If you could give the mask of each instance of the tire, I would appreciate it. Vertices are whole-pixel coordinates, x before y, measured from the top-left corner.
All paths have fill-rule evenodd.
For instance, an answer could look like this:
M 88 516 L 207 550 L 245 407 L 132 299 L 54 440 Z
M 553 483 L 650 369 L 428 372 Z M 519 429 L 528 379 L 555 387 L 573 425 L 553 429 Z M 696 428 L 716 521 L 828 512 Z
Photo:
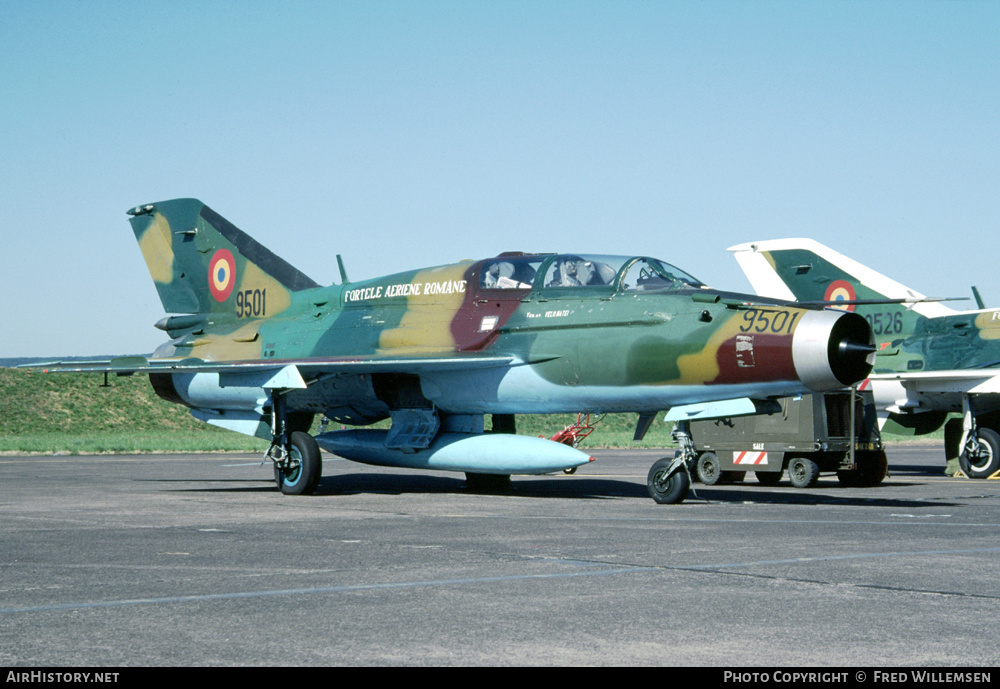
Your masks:
M 857 470 L 847 471 L 838 471 L 837 476 L 842 486 L 849 487 L 874 487 L 879 485 L 888 474 L 887 454 L 883 451 L 858 451 L 855 458 L 857 466 Z
M 837 473 L 837 477 L 839 482 L 842 487 L 860 487 L 860 482 L 857 470 L 839 470 Z
M 989 477 L 1000 470 L 1000 435 L 995 430 L 985 427 L 981 427 L 976 431 L 980 446 L 976 453 L 971 455 L 965 449 L 959 456 L 959 463 L 962 470 L 969 478 L 984 479 Z
M 816 485 L 819 477 L 819 467 L 817 463 L 806 457 L 801 457 L 797 456 L 790 459 L 787 467 L 788 475 L 792 485 L 798 488 L 808 488 Z
M 756 480 L 761 484 L 769 487 L 773 487 L 778 485 L 782 479 L 783 473 L 782 471 L 771 471 L 767 472 L 759 471 L 754 473 Z
M 466 472 L 466 486 L 468 490 L 477 493 L 502 493 L 509 492 L 511 487 L 510 475 L 502 474 L 494 474 L 474 473 Z
M 647 478 L 647 489 L 651 498 L 658 504 L 679 504 L 684 500 L 690 488 L 690 478 L 682 466 L 664 481 L 663 477 L 674 460 L 669 458 L 663 458 L 654 463 L 649 471 Z
M 724 477 L 724 473 L 721 469 L 719 460 L 716 454 L 712 452 L 704 452 L 699 455 L 697 460 L 695 473 L 697 480 L 706 485 L 714 485 L 721 482 Z
M 291 437 L 291 455 L 293 467 L 287 471 L 276 470 L 276 477 L 281 493 L 288 495 L 313 495 L 318 487 L 322 472 L 322 462 L 320 450 L 315 440 L 305 432 L 292 432 Z

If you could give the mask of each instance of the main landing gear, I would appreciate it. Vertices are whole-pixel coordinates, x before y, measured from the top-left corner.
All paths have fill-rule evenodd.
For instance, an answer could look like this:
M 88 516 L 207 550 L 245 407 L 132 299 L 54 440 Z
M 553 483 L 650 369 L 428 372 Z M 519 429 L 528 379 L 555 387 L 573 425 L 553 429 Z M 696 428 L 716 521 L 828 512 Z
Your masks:
M 965 475 L 971 478 L 990 478 L 1000 471 L 1000 435 L 993 429 L 981 426 L 972 433 L 968 434 L 968 438 L 959 457 L 959 464 Z
M 286 446 L 278 441 L 278 437 L 273 441 L 266 457 L 274 462 L 275 480 L 282 493 L 288 495 L 313 495 L 317 489 L 322 473 L 322 460 L 319 448 L 315 440 L 307 433 L 297 431 L 290 434 L 290 440 Z
M 273 397 L 272 426 L 272 442 L 264 458 L 274 462 L 275 481 L 282 493 L 288 495 L 313 495 L 317 489 L 322 473 L 322 459 L 320 450 L 314 438 L 304 431 L 289 431 L 289 425 L 283 397 L 275 393 Z
M 960 453 L 958 458 L 961 470 L 968 478 L 987 479 L 1000 476 L 1000 435 L 995 428 L 995 419 L 991 427 L 978 421 L 972 396 L 964 396 L 963 401 L 963 434 L 959 445 Z

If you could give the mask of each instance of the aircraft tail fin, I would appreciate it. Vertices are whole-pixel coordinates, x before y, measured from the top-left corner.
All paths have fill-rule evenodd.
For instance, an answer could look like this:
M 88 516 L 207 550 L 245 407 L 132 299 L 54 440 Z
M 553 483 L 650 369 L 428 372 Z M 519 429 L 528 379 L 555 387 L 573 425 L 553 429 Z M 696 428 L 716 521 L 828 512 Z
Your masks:
M 166 312 L 181 314 L 230 313 L 241 318 L 271 316 L 285 309 L 290 304 L 292 292 L 320 286 L 197 199 L 176 199 L 137 207 L 129 211 L 131 225 Z
M 939 303 L 927 300 L 925 296 L 878 272 L 811 239 L 783 239 L 741 244 L 729 248 L 758 295 L 797 301 L 904 300 L 913 311 L 928 317 L 945 315 L 954 311 Z

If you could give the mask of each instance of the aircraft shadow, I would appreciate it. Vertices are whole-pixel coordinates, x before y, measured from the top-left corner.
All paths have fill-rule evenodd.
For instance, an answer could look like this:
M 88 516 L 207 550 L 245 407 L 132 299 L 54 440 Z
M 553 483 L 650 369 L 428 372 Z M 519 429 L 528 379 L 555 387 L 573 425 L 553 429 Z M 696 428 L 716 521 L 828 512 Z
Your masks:
M 514 496 L 540 498 L 593 499 L 648 497 L 645 486 L 629 482 L 600 478 L 581 478 L 565 479 L 558 477 L 519 480 L 516 476 L 512 478 L 509 490 L 487 491 L 472 490 L 467 487 L 464 477 L 457 477 L 418 474 L 370 475 L 360 474 L 346 474 L 322 479 L 316 496 L 367 493 L 400 494 L 422 493 Z
M 945 476 L 945 464 L 932 466 L 915 464 L 911 465 L 901 464 L 892 464 L 890 467 L 890 476 L 900 477 L 908 475 L 938 477 Z
M 463 476 L 415 474 L 343 474 L 321 478 L 315 497 L 330 497 L 353 494 L 380 494 L 395 495 L 418 494 L 449 494 L 513 496 L 540 498 L 583 499 L 648 498 L 645 485 L 602 478 L 584 478 L 564 479 L 560 477 L 520 480 L 516 476 L 512 478 L 509 490 L 473 490 L 468 488 Z M 277 491 L 274 481 L 262 478 L 250 485 L 246 479 L 195 479 L 174 478 L 170 479 L 138 479 L 158 483 L 178 483 L 209 482 L 213 485 L 169 489 L 179 492 L 212 493 L 264 493 Z
M 914 500 L 880 497 L 877 488 L 843 488 L 843 494 L 832 493 L 816 493 L 806 489 L 799 489 L 780 491 L 752 486 L 741 487 L 737 486 L 728 490 L 720 490 L 695 484 L 685 502 L 701 501 L 706 503 L 731 504 L 833 505 L 842 506 L 877 507 L 904 507 L 915 508 L 933 506 L 955 506 L 957 502 L 945 500 Z M 832 489 L 839 492 L 839 487 L 831 485 Z M 858 492 L 865 491 L 863 495 Z
M 510 489 L 505 491 L 477 491 L 468 489 L 462 476 L 423 474 L 372 474 L 359 473 L 329 476 L 321 479 L 315 498 L 330 498 L 343 495 L 368 494 L 403 495 L 413 494 L 476 495 L 563 499 L 608 499 L 637 498 L 650 500 L 645 485 L 633 482 L 603 478 L 574 477 L 570 479 L 556 476 L 548 478 L 512 479 Z M 775 489 L 752 483 L 713 487 L 695 483 L 684 504 L 753 504 L 824 505 L 911 508 L 934 506 L 952 506 L 959 503 L 946 500 L 914 500 L 881 497 L 877 488 L 843 488 L 834 483 L 818 487 L 833 491 L 820 493 L 807 489 Z M 212 486 L 176 488 L 177 492 L 220 493 L 269 493 L 277 490 L 274 481 L 263 479 L 250 484 L 243 480 L 211 480 Z M 155 479 L 167 483 L 191 483 L 193 479 Z
M 176 479 L 135 479 L 138 481 L 167 484 L 174 483 L 190 484 L 185 488 L 168 488 L 171 492 L 188 493 L 265 493 L 278 491 L 274 480 L 262 479 L 253 482 L 258 485 L 248 485 L 249 481 L 245 479 L 207 479 L 201 477 L 186 479 L 182 478 Z M 189 487 L 193 483 L 210 483 L 214 485 L 203 487 Z M 234 484 L 232 485 L 217 485 L 219 484 Z

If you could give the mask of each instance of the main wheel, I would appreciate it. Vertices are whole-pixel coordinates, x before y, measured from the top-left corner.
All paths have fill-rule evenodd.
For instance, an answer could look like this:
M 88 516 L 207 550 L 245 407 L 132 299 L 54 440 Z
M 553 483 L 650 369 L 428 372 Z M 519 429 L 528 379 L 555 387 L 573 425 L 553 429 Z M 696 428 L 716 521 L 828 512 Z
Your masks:
M 666 473 L 674 460 L 669 458 L 663 458 L 654 463 L 649 471 L 647 478 L 647 487 L 650 497 L 659 504 L 677 504 L 684 500 L 690 487 L 690 478 L 682 466 L 667 478 Z
M 466 472 L 466 486 L 470 491 L 478 493 L 501 493 L 508 492 L 511 487 L 510 475 L 502 474 L 490 474 Z
M 819 467 L 817 463 L 810 459 L 805 457 L 794 457 L 789 460 L 787 471 L 791 482 L 796 488 L 806 488 L 814 486 L 817 483 L 819 475 Z
M 990 428 L 982 427 L 977 429 L 978 448 L 972 452 L 965 450 L 959 455 L 959 463 L 963 472 L 971 478 L 987 478 L 1000 470 L 1000 434 Z
M 276 479 L 282 493 L 288 495 L 309 495 L 314 494 L 318 486 L 322 472 L 322 462 L 320 450 L 315 440 L 309 434 L 299 431 L 291 433 L 290 462 L 290 468 L 283 470 L 276 468 Z

